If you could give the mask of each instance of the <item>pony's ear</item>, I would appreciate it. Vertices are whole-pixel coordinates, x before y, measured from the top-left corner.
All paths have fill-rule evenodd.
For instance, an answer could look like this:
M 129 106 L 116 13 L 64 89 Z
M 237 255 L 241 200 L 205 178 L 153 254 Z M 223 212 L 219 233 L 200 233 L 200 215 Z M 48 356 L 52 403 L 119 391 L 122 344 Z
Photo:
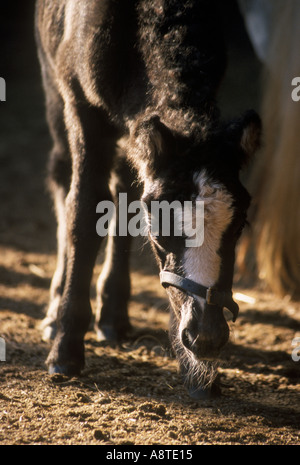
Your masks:
M 253 110 L 249 110 L 238 120 L 229 124 L 227 128 L 227 132 L 229 139 L 233 141 L 235 145 L 237 144 L 240 149 L 241 149 L 239 159 L 238 161 L 241 167 L 248 163 L 251 159 L 260 146 L 261 142 L 262 125 L 261 120 L 258 114 Z
M 160 170 L 168 166 L 170 159 L 176 150 L 175 143 L 175 138 L 171 130 L 163 123 L 157 115 L 153 115 L 148 118 L 140 121 L 135 125 L 131 132 L 130 139 L 129 152 L 128 154 L 133 164 L 140 172 L 141 168 L 145 173 L 145 175 L 150 176 L 153 174 L 158 174 Z

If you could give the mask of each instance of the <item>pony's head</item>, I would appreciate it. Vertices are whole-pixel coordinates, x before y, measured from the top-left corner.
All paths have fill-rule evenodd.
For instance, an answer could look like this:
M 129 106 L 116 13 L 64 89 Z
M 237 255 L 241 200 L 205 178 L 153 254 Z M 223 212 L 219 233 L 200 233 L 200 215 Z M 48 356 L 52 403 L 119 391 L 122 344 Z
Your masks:
M 234 321 L 237 316 L 238 307 L 232 298 L 232 289 L 236 244 L 246 223 L 247 212 L 250 202 L 250 196 L 241 183 L 239 175 L 242 168 L 255 151 L 259 143 L 260 135 L 260 121 L 256 112 L 250 111 L 237 121 L 221 125 L 209 133 L 204 140 L 193 141 L 189 138 L 180 136 L 163 124 L 158 117 L 153 117 L 143 122 L 136 130 L 136 143 L 139 149 L 137 166 L 144 185 L 143 201 L 147 210 L 149 230 L 149 238 L 159 266 L 161 283 L 166 289 L 172 309 L 170 334 L 171 340 L 183 371 L 192 386 L 212 381 L 206 373 L 203 377 L 203 365 L 199 371 L 200 361 L 210 361 L 216 359 L 229 337 L 229 329 L 223 313 L 224 307 L 232 312 Z

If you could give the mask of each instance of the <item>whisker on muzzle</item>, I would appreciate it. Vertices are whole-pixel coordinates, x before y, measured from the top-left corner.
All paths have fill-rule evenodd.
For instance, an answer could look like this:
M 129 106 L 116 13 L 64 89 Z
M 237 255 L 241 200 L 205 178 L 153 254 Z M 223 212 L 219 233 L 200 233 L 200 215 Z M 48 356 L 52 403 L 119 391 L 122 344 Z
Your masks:
M 175 323 L 170 329 L 170 334 L 173 334 L 171 341 L 173 349 L 176 354 L 179 364 L 184 383 L 188 387 L 200 388 L 205 389 L 212 385 L 217 375 L 217 369 L 219 364 L 218 360 L 199 360 L 191 351 L 184 347 L 178 329 L 178 325 Z M 193 344 L 196 344 L 199 336 L 197 336 Z

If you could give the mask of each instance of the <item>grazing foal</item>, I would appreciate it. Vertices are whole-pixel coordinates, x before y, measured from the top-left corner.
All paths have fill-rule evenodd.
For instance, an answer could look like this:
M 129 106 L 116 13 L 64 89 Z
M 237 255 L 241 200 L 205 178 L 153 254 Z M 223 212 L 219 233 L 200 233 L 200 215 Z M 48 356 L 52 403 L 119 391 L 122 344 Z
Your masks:
M 204 201 L 204 240 L 202 245 L 188 247 L 184 235 L 152 233 L 149 217 L 149 238 L 159 265 L 161 282 L 166 289 L 171 305 L 170 338 L 191 395 L 197 397 L 208 394 L 215 374 L 213 361 L 228 339 L 229 332 L 222 308 L 227 307 L 236 319 L 238 308 L 231 295 L 235 245 L 245 222 L 250 197 L 239 181 L 239 170 L 257 147 L 260 129 L 259 117 L 252 111 L 235 121 L 225 124 L 220 121 L 215 102 L 215 96 L 225 69 L 225 52 L 217 5 L 211 0 L 37 0 L 36 35 L 46 97 L 47 115 L 53 143 L 49 166 L 50 180 L 58 223 L 58 264 L 51 284 L 49 309 L 45 321 L 45 335 L 56 335 L 47 361 L 50 372 L 60 372 L 71 375 L 79 373 L 84 365 L 84 337 L 91 318 L 90 282 L 101 239 L 96 232 L 97 215 L 96 207 L 100 201 L 114 200 L 117 204 L 119 192 L 127 192 L 129 201 L 139 195 L 131 184 L 135 176 L 139 179 L 145 206 L 150 207 L 152 201 L 193 202 L 191 221 L 195 214 L 197 201 Z M 108 242 L 105 263 L 99 280 L 96 328 L 100 339 L 120 339 L 130 327 L 127 310 L 130 288 L 128 260 L 130 236 L 110 236 Z

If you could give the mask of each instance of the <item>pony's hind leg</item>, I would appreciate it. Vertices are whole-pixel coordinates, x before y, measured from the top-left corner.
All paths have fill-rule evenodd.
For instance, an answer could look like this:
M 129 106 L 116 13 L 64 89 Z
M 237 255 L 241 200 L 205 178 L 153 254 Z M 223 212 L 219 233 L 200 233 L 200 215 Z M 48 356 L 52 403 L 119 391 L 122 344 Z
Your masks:
M 103 266 L 97 284 L 97 308 L 95 325 L 95 329 L 99 340 L 115 341 L 119 340 L 126 335 L 130 329 L 130 324 L 128 314 L 128 304 L 130 296 L 130 256 L 131 238 L 129 234 L 122 236 L 118 234 L 119 228 L 119 194 L 127 192 L 128 203 L 136 199 L 138 195 L 137 188 L 133 185 L 134 179 L 134 175 L 128 165 L 125 157 L 121 154 L 119 154 L 112 177 L 111 185 L 110 185 L 116 209 L 115 227 L 116 235 L 109 235 L 107 241 Z

